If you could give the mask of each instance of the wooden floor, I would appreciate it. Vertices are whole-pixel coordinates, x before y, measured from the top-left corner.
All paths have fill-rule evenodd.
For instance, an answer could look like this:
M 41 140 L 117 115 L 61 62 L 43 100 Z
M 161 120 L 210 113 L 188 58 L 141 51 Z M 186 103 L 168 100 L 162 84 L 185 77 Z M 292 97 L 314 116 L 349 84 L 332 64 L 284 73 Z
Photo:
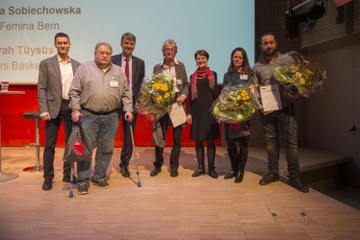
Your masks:
M 41 239 L 97 239 L 101 240 L 134 239 L 267 239 L 360 239 L 360 211 L 313 189 L 308 193 L 301 193 L 287 185 L 285 181 L 279 181 L 267 186 L 262 186 L 257 183 L 266 171 L 266 154 L 262 148 L 251 148 L 244 183 L 236 184 L 231 180 L 224 180 L 223 176 L 230 168 L 225 148 L 218 148 L 216 158 L 217 172 L 221 175 L 219 179 L 213 179 L 206 175 L 196 178 L 190 176 L 196 168 L 194 148 L 183 148 L 181 152 L 179 174 L 178 178 L 171 178 L 167 170 L 170 148 L 165 149 L 165 165 L 162 172 L 156 177 L 149 176 L 154 158 L 154 148 L 137 148 L 141 187 L 137 187 L 134 162 L 130 168 L 132 179 L 122 178 L 118 168 L 120 149 L 116 149 L 108 172 L 110 189 L 102 189 L 91 185 L 89 194 L 80 196 L 74 190 L 74 197 L 69 199 L 70 185 L 62 182 L 62 148 L 57 149 L 54 188 L 50 191 L 41 191 L 42 172 L 22 172 L 23 168 L 35 164 L 35 149 L 6 147 L 2 149 L 2 173 L 17 173 L 20 177 L 8 181 L 0 182 L 0 240 Z M 316 150 L 301 149 L 301 163 L 304 169 L 310 168 L 315 159 L 326 165 L 327 158 L 335 158 L 341 161 L 342 157 Z M 282 170 L 287 169 L 282 159 Z

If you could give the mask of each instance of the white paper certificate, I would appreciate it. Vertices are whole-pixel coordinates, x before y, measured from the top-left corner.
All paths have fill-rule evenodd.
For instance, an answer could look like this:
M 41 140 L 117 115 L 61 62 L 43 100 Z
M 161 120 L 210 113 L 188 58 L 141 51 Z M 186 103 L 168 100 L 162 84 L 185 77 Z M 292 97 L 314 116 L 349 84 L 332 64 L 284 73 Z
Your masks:
M 282 109 L 281 101 L 280 96 L 278 84 L 274 84 L 274 85 L 261 86 L 260 89 L 260 93 L 263 107 L 265 112 L 269 111 L 273 111 L 277 110 Z
M 182 105 L 180 105 L 176 102 L 172 104 L 171 108 L 168 112 L 170 118 L 173 126 L 174 128 L 185 123 L 187 118 L 186 119 L 186 114 L 184 109 Z

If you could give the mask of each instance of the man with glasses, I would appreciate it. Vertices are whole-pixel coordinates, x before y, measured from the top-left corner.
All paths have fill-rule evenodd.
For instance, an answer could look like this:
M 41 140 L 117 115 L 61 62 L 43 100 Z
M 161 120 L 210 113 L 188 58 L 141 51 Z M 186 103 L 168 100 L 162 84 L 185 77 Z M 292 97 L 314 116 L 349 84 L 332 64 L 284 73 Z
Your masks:
M 176 99 L 174 99 L 179 105 L 183 106 L 184 103 L 189 92 L 189 84 L 186 72 L 185 66 L 182 62 L 178 61 L 175 57 L 177 53 L 177 46 L 176 42 L 172 39 L 168 39 L 163 43 L 162 52 L 164 57 L 161 63 L 154 66 L 153 71 L 154 74 L 158 74 L 161 73 L 165 75 L 169 75 L 173 77 L 174 81 L 174 87 L 176 91 Z M 183 124 L 176 127 L 172 127 L 173 133 L 173 145 L 170 156 L 169 163 L 170 161 L 169 171 L 171 177 L 178 177 L 179 158 L 181 149 L 181 136 L 182 132 Z M 154 167 L 150 174 L 152 177 L 156 176 L 161 172 L 161 168 L 164 162 L 164 158 L 163 155 L 164 151 L 165 143 L 163 144 L 156 144 L 155 149 L 155 160 L 153 163 Z M 159 134 L 160 130 L 156 133 L 160 136 L 156 136 L 162 139 L 166 142 L 166 131 L 169 126 L 172 126 L 168 113 L 163 116 L 152 124 L 157 128 L 161 129 L 161 134 Z
M 118 129 L 119 109 L 122 105 L 125 112 L 125 117 L 128 121 L 132 121 L 133 117 L 132 113 L 133 109 L 132 95 L 125 75 L 119 66 L 112 64 L 111 60 L 112 50 L 112 46 L 104 41 L 96 44 L 94 55 L 96 60 L 84 63 L 78 69 L 74 77 L 69 93 L 71 100 L 69 105 L 72 110 L 72 120 L 75 122 L 82 121 L 82 127 L 84 132 L 86 144 L 88 148 L 89 153 L 92 153 L 96 141 L 97 147 L 95 158 L 95 162 L 94 173 L 91 179 L 91 161 L 78 162 L 77 169 L 78 179 L 77 181 L 78 193 L 82 195 L 88 193 L 89 189 L 90 181 L 95 185 L 104 188 L 108 188 L 106 173 L 113 154 L 114 142 Z

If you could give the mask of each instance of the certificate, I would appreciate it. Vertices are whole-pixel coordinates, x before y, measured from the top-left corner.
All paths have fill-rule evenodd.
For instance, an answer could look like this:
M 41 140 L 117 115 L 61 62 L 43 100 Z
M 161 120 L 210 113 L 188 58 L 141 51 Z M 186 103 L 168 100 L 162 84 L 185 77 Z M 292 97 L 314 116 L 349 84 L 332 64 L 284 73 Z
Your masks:
M 184 109 L 182 105 L 180 105 L 176 102 L 174 103 L 173 103 L 170 110 L 168 110 L 168 113 L 171 120 L 172 124 L 174 128 L 185 123 L 186 123 L 186 114 Z
M 263 107 L 265 112 L 269 111 L 273 111 L 277 110 L 282 109 L 281 101 L 280 96 L 278 84 L 274 84 L 274 85 L 261 86 L 260 89 L 260 93 Z

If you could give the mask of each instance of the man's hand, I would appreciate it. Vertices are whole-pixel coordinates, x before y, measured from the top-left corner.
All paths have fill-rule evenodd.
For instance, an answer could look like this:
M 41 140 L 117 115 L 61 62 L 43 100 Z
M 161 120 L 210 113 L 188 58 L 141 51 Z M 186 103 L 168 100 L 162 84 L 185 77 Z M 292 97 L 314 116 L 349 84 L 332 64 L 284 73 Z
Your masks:
M 77 122 L 81 120 L 82 118 L 82 117 L 81 113 L 77 110 L 73 111 L 72 111 L 71 115 L 73 116 L 71 118 L 73 122 Z
M 42 113 L 40 114 L 40 118 L 43 120 L 50 120 L 51 118 L 50 119 L 50 114 L 47 112 Z
M 127 111 L 125 114 L 125 117 L 126 121 L 131 122 L 133 119 L 133 114 L 131 112 Z

